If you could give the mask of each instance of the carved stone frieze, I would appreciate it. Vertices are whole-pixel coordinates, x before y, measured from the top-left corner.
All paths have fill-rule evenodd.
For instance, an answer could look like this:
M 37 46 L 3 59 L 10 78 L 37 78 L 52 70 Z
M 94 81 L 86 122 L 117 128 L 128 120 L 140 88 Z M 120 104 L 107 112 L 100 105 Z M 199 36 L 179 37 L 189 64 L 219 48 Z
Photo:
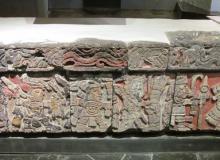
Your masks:
M 220 76 L 218 73 L 214 74 L 182 74 L 177 76 L 175 89 L 173 109 L 172 113 L 171 122 L 171 129 L 179 131 L 202 130 L 220 130 L 220 108 L 219 104 L 220 98 L 219 94 L 220 88 Z
M 116 79 L 113 85 L 114 90 L 113 103 L 113 114 L 112 127 L 114 132 L 123 132 L 129 130 L 136 129 L 144 132 L 155 131 L 159 131 L 164 129 L 169 123 L 169 118 L 171 113 L 173 90 L 174 92 L 174 85 L 175 81 L 174 77 L 166 75 L 147 75 L 149 76 L 141 75 L 127 75 L 122 78 Z
M 63 65 L 66 70 L 79 71 L 100 71 L 119 70 L 126 67 L 127 67 L 127 48 L 125 44 L 121 42 L 93 39 L 84 39 L 77 41 L 74 45 L 68 48 L 67 46 L 67 49 L 64 55 L 64 58 Z
M 168 31 L 167 36 L 169 40 L 171 45 L 173 46 L 186 47 L 190 47 L 194 45 L 196 45 L 208 47 L 213 47 L 220 46 L 220 32 L 214 32 L 216 31 L 211 32 L 199 31 L 178 31 L 176 32 L 169 32 Z
M 52 70 L 56 67 L 62 67 L 63 54 L 64 50 L 59 48 L 26 48 L 7 48 L 9 49 L 4 49 L 0 50 L 1 60 L 2 58 L 1 65 L 1 66 L 5 67 L 9 70 L 28 71 L 48 71 Z
M 128 55 L 129 61 L 128 59 L 128 64 L 129 70 L 147 70 L 145 71 L 152 70 L 164 70 L 167 68 L 168 60 L 168 55 L 169 51 L 168 46 L 167 44 L 160 43 L 140 42 L 134 42 L 129 45 Z
M 106 78 L 102 77 L 96 78 L 88 78 L 88 77 L 84 79 L 77 79 L 70 82 L 70 97 L 71 117 L 71 121 L 72 131 L 75 132 L 105 132 L 109 129 L 111 125 L 112 113 L 112 78 Z
M 11 76 L 1 76 L 1 83 L 2 87 L 1 91 L 5 100 L 6 104 L 8 123 L 8 130 L 11 132 L 51 132 L 53 133 L 70 131 L 70 109 L 68 103 L 66 99 L 69 85 L 65 78 L 59 75 L 55 75 L 52 77 L 30 77 L 25 74 L 21 75 Z
M 188 48 L 186 47 L 175 47 L 171 48 L 169 62 L 168 68 L 170 69 L 183 70 L 197 69 L 202 70 L 213 70 L 220 69 L 220 47 L 212 47 L 214 48 L 205 47 L 197 45 L 194 45 Z

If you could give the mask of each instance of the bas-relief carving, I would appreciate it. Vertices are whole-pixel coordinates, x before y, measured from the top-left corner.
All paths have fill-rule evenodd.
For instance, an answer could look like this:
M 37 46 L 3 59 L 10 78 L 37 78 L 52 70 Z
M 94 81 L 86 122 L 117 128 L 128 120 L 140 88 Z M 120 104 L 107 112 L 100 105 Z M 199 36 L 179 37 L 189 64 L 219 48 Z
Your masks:
M 174 102 L 171 120 L 171 129 L 179 131 L 202 130 L 220 130 L 219 125 L 220 127 L 220 116 L 219 95 L 220 79 L 220 75 L 216 73 L 217 74 L 198 74 L 178 75 L 176 81 L 174 100 Z
M 169 64 L 169 68 L 172 69 L 202 69 L 207 70 L 216 69 L 220 69 L 220 47 L 218 47 L 210 48 L 197 45 L 194 45 L 189 48 L 183 47 L 175 47 L 171 49 L 170 53 Z
M 29 49 L 21 48 L 19 49 L 4 49 L 0 50 L 1 60 L 1 66 L 5 67 L 10 70 L 17 70 L 36 71 L 49 71 L 54 69 L 54 67 L 62 67 L 63 53 L 65 51 L 59 48 L 41 48 Z
M 0 81 L 0 133 L 2 132 L 6 132 L 8 129 L 8 123 L 7 108 L 7 102 L 6 98 L 3 93 L 3 86 L 1 80 Z
M 113 116 L 112 127 L 114 132 L 121 132 L 132 129 L 136 129 L 140 130 L 144 132 L 153 131 L 159 131 L 164 129 L 169 124 L 169 120 L 171 111 L 173 90 L 175 80 L 174 80 L 172 76 L 160 75 L 151 75 L 147 76 L 141 75 L 133 75 L 129 76 L 125 76 L 122 78 L 117 79 L 114 83 L 113 112 Z
M 67 49 L 67 50 L 64 55 L 64 59 L 63 64 L 65 69 L 70 70 L 93 70 L 112 69 L 118 69 L 123 68 L 127 66 L 127 49 L 123 48 L 98 48 L 100 47 L 94 48 L 82 48 L 74 47 L 76 48 Z
M 169 50 L 166 48 L 157 48 L 139 47 L 133 47 L 130 49 L 129 50 L 128 54 L 129 58 L 129 62 L 128 62 L 130 71 L 131 70 L 165 70 L 167 67 L 168 60 L 168 56 Z
M 53 77 L 42 77 L 38 78 L 34 77 L 30 77 L 25 74 L 21 76 L 17 76 L 10 77 L 1 76 L 2 86 L 2 91 L 7 103 L 8 129 L 11 132 L 61 132 L 70 131 L 70 111 L 67 103 L 66 96 L 66 88 L 68 88 L 68 83 L 62 76 L 56 75 Z
M 190 46 L 195 45 L 210 47 L 220 46 L 220 32 L 210 31 L 212 32 L 198 31 L 178 31 L 176 32 L 169 32 L 168 31 L 167 36 L 172 46 L 192 47 Z
M 70 96 L 71 118 L 71 123 L 72 131 L 75 132 L 106 132 L 109 128 L 111 126 L 112 108 L 112 78 L 105 78 L 101 77 L 99 78 L 88 79 L 80 80 L 75 80 L 71 82 L 70 83 Z

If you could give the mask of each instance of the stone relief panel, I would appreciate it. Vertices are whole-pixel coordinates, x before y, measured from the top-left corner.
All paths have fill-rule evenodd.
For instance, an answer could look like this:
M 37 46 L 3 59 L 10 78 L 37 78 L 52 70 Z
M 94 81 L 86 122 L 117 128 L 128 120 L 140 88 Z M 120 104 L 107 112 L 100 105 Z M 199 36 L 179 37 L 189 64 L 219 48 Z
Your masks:
M 125 48 L 111 48 L 105 47 L 107 48 L 101 47 L 95 47 L 89 48 L 85 46 L 86 47 L 74 47 L 66 50 L 64 57 L 63 65 L 66 70 L 79 71 L 90 71 L 99 70 L 103 71 L 107 70 L 116 70 L 124 68 L 127 66 L 127 49 Z
M 7 109 L 8 127 L 9 132 L 51 132 L 53 133 L 70 131 L 70 110 L 66 96 L 68 92 L 69 85 L 65 78 L 59 75 L 55 75 L 52 77 L 30 77 L 26 74 L 21 75 L 11 76 L 1 76 L 1 83 L 3 96 L 7 103 L 5 104 Z
M 144 43 L 139 42 L 136 43 L 131 43 L 129 47 L 128 53 L 129 61 L 128 59 L 128 64 L 129 70 L 147 70 L 145 71 L 152 70 L 164 70 L 167 68 L 168 60 L 168 56 L 169 52 L 168 45 L 164 44 L 158 44 L 143 42 Z
M 169 69 L 185 70 L 190 69 L 194 69 L 211 70 L 220 69 L 220 47 L 207 47 L 196 45 L 194 45 L 188 48 L 186 47 L 177 47 L 171 48 L 169 62 Z
M 8 70 L 7 58 L 5 54 L 5 49 L 0 49 L 0 72 L 4 72 Z
M 112 113 L 112 78 L 106 78 L 102 77 L 90 78 L 86 77 L 88 78 L 76 79 L 70 82 L 70 97 L 71 117 L 71 121 L 72 131 L 75 132 L 105 132 L 109 129 L 111 125 Z
M 176 81 L 174 100 L 174 102 L 171 120 L 171 129 L 179 131 L 203 130 L 220 130 L 219 125 L 220 127 L 220 110 L 219 101 L 220 95 L 219 97 L 220 89 L 220 74 L 214 74 L 208 73 L 210 74 L 181 74 L 177 76 Z
M 174 90 L 175 77 L 171 75 L 127 75 L 122 78 L 115 79 L 113 86 L 114 90 L 113 99 L 113 114 L 112 127 L 114 132 L 123 132 L 129 130 L 135 130 L 133 129 L 139 130 L 145 132 L 155 131 L 159 131 L 164 129 L 168 126 L 171 113 L 172 102 L 172 98 Z
M 56 67 L 62 67 L 63 53 L 65 51 L 59 48 L 31 48 L 27 49 L 23 48 L 10 48 L 8 49 L 2 49 L 0 50 L 1 66 L 5 67 L 9 70 L 26 71 L 37 71 L 35 72 L 42 71 L 50 71 L 54 69 Z
M 179 31 L 175 32 L 169 32 L 167 33 L 167 37 L 169 40 L 172 46 L 186 47 L 190 47 L 194 45 L 196 45 L 208 47 L 213 47 L 220 46 L 220 32 L 214 32 L 216 31 L 211 32 L 199 31 Z
M 7 107 L 7 100 L 5 96 L 4 97 L 3 88 L 2 82 L 0 79 L 0 133 L 2 132 L 6 132 L 8 129 L 8 122 Z

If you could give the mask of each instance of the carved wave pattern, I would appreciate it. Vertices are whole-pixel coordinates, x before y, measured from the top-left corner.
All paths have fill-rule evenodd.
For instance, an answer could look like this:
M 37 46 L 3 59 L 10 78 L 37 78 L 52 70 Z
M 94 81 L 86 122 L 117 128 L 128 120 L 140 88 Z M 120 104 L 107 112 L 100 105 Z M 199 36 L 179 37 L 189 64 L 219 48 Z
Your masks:
M 101 68 L 106 67 L 126 67 L 127 65 L 127 49 L 117 48 L 75 48 L 69 50 L 64 54 L 64 58 L 63 65 L 65 66 L 84 67 L 97 67 Z

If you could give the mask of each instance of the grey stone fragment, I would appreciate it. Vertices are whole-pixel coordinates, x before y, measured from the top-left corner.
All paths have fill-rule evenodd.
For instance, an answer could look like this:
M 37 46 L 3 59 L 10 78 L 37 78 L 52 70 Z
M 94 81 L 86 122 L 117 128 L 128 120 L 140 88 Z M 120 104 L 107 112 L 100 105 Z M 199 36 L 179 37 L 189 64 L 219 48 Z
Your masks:
M 214 31 L 210 32 L 198 31 L 179 31 L 175 32 L 167 32 L 167 36 L 172 46 L 189 47 L 193 46 L 194 45 L 198 45 L 202 47 L 205 46 L 205 47 L 209 47 L 220 46 L 220 32 L 216 32 Z
M 189 153 L 154 153 L 153 158 L 153 160 L 198 160 L 196 155 L 195 153 L 191 153 L 187 152 Z
M 170 54 L 168 66 L 168 69 L 177 70 L 220 70 L 220 47 L 206 47 L 199 45 L 193 45 L 190 47 L 172 47 L 170 50 Z
M 128 64 L 129 70 L 144 70 L 149 71 L 160 70 L 164 70 L 167 68 L 168 58 L 169 49 L 168 44 L 163 43 L 145 42 L 139 41 L 141 42 L 133 42 L 129 44 L 128 51 L 128 57 L 129 59 Z

